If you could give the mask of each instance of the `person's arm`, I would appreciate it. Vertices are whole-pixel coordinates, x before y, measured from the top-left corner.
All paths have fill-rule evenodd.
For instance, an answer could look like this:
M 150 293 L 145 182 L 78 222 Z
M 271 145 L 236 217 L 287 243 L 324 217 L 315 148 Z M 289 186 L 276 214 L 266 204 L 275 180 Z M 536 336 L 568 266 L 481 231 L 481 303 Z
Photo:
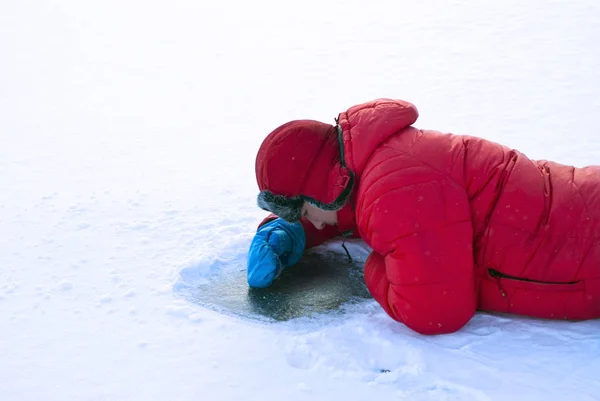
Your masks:
M 284 268 L 295 265 L 303 256 L 305 248 L 305 234 L 302 226 L 298 223 L 289 223 L 282 219 L 272 219 L 259 227 L 251 243 L 248 251 L 247 270 L 247 281 L 249 286 L 255 288 L 264 288 L 270 286 L 275 279 L 280 275 Z
M 326 225 L 322 230 L 318 230 L 315 226 L 303 217 L 300 222 L 304 230 L 306 241 L 306 245 L 305 249 L 309 249 L 318 246 L 331 239 L 342 236 L 342 235 L 337 226 L 332 226 Z M 259 227 L 279 217 L 270 213 L 259 225 Z
M 438 334 L 455 332 L 464 326 L 474 314 L 476 309 L 476 298 L 472 241 L 472 226 L 468 199 L 464 188 L 431 172 L 417 174 L 410 170 L 397 172 L 393 180 L 381 179 L 374 183 L 359 205 L 360 227 L 366 227 L 367 241 L 374 250 L 365 263 L 364 275 L 367 286 L 375 299 L 393 319 L 403 323 L 413 330 L 422 334 Z
M 308 221 L 292 223 L 287 222 L 272 214 L 262 221 L 249 247 L 247 265 L 247 281 L 249 286 L 253 288 L 264 288 L 270 286 L 275 279 L 279 276 L 284 268 L 295 265 L 302 257 L 305 250 L 336 236 L 339 232 L 335 227 L 318 230 Z

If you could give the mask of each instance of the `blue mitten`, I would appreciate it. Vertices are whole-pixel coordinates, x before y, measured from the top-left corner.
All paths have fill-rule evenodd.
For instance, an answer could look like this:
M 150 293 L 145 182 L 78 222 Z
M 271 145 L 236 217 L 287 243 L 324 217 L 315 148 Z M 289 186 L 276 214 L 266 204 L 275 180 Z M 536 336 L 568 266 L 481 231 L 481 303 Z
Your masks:
M 282 219 L 278 218 L 263 225 L 258 229 L 250 246 L 248 254 L 247 276 L 247 280 L 250 287 L 261 288 L 268 287 L 279 275 L 284 268 L 296 264 L 302 257 L 305 247 L 306 242 L 304 230 L 302 226 L 299 222 L 293 223 L 289 223 Z

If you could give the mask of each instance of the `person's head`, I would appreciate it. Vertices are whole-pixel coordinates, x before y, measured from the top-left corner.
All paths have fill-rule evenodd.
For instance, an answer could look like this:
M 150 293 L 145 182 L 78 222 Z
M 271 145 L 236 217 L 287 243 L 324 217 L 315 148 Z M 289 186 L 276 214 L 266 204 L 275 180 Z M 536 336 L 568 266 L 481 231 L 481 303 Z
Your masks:
M 290 222 L 295 222 L 304 216 L 318 228 L 322 228 L 324 224 L 337 224 L 336 212 L 341 209 L 350 198 L 354 183 L 354 175 L 345 166 L 341 145 L 341 133 L 336 126 L 312 120 L 294 120 L 277 128 L 266 137 L 258 152 L 255 165 L 257 182 L 260 192 L 257 200 L 258 206 Z

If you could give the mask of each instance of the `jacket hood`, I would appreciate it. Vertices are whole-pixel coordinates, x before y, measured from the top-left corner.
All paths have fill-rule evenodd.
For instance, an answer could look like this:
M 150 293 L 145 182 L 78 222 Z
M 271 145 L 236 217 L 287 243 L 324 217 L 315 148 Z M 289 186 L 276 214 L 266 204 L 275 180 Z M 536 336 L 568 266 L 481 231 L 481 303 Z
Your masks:
M 354 106 L 339 115 L 336 120 L 343 133 L 343 144 L 346 164 L 359 178 L 371 154 L 384 142 L 399 131 L 415 123 L 418 117 L 418 110 L 413 104 L 400 100 L 382 98 Z
M 354 186 L 354 177 L 351 171 L 346 168 L 343 155 L 342 133 L 338 126 L 311 120 L 294 120 L 282 125 L 269 134 L 263 142 L 257 155 L 255 167 L 257 181 L 260 191 L 257 201 L 258 206 L 290 222 L 299 220 L 301 216 L 301 208 L 305 201 L 323 210 L 337 211 L 343 207 L 350 197 Z

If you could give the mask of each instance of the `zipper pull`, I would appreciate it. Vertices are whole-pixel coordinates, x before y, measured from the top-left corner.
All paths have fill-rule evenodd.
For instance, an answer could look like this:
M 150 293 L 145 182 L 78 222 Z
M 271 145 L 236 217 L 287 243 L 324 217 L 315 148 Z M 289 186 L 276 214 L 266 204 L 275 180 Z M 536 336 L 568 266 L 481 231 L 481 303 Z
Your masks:
M 506 294 L 502 286 L 501 281 L 501 274 L 495 270 L 491 268 L 489 268 L 488 271 L 490 275 L 490 276 L 494 278 L 500 291 L 502 297 L 506 297 Z

